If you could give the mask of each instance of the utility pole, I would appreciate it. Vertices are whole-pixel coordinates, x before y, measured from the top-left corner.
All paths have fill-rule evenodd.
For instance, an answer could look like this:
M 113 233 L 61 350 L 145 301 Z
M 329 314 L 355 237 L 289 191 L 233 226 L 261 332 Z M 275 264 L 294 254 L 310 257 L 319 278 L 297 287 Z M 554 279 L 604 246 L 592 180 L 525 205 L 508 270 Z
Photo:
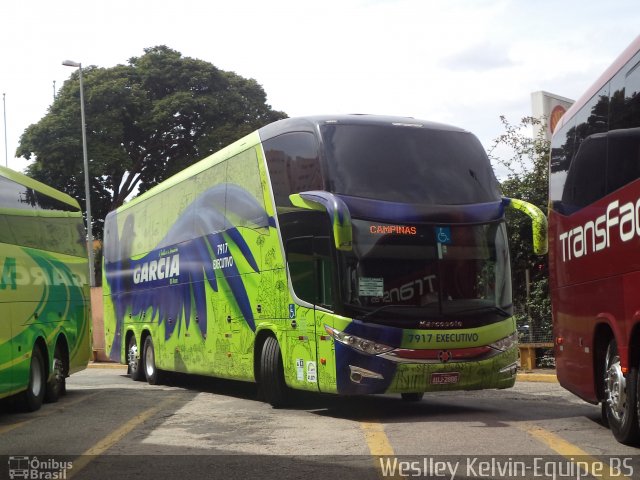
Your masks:
M 89 281 L 90 287 L 95 287 L 94 257 L 93 248 L 92 219 L 90 197 L 90 182 L 89 178 L 87 150 L 85 110 L 83 87 L 83 74 L 81 62 L 76 62 L 69 60 L 64 60 L 61 65 L 74 67 L 78 68 L 79 76 L 80 101 L 81 115 L 81 123 L 83 158 L 84 168 L 86 207 L 87 225 L 87 244 L 89 268 Z

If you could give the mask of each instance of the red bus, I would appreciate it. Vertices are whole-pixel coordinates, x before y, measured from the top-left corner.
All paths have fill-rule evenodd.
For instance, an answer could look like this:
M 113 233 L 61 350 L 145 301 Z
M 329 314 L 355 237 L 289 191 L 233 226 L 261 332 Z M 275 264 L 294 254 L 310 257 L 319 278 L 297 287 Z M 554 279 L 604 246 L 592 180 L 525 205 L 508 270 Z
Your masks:
M 638 373 L 640 360 L 640 35 L 602 75 L 598 80 L 565 114 L 556 128 L 551 144 L 549 204 L 549 264 L 557 373 L 560 385 L 592 404 L 601 403 L 603 422 L 609 426 L 618 442 L 637 445 L 640 436 L 639 415 L 640 402 Z

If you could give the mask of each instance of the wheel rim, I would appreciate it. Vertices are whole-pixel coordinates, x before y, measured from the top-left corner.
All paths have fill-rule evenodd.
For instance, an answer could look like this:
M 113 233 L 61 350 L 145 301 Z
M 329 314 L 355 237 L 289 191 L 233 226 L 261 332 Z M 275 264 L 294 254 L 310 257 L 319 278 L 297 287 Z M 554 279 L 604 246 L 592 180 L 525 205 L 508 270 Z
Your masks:
M 129 368 L 132 373 L 136 371 L 137 370 L 138 356 L 138 349 L 136 344 L 132 343 L 129 348 L 128 353 L 128 360 Z
M 154 375 L 155 369 L 154 357 L 153 348 L 150 346 L 146 348 L 145 355 L 145 367 L 147 376 L 150 377 Z
M 54 379 L 56 383 L 57 384 L 61 384 L 64 380 L 64 365 L 61 359 L 57 358 L 54 358 Z
M 43 375 L 41 363 L 38 361 L 32 361 L 31 372 L 31 389 L 33 396 L 37 397 L 41 394 L 43 381 Z
M 622 372 L 619 355 L 615 354 L 611 359 L 607 370 L 605 374 L 605 398 L 610 412 L 617 421 L 622 421 L 627 409 L 626 380 Z

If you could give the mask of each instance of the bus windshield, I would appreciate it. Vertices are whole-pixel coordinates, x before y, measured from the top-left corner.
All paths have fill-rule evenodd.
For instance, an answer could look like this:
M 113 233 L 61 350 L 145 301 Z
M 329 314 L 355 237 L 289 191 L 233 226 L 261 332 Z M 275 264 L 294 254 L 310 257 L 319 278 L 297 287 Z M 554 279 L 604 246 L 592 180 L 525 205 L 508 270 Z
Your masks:
M 341 287 L 345 308 L 352 311 L 356 318 L 384 319 L 420 318 L 435 319 L 455 316 L 478 315 L 484 313 L 505 317 L 511 315 L 511 283 L 508 248 L 504 222 L 475 225 L 454 225 L 441 227 L 423 224 L 409 225 L 393 225 L 353 219 L 353 251 L 341 252 L 343 268 Z
M 339 194 L 403 203 L 444 205 L 482 203 L 494 201 L 500 198 L 496 179 L 486 154 L 479 140 L 471 133 L 460 130 L 427 129 L 420 126 L 392 125 L 327 124 L 320 126 L 325 154 L 327 185 L 329 191 Z M 451 184 L 456 186 L 455 195 L 451 190 Z

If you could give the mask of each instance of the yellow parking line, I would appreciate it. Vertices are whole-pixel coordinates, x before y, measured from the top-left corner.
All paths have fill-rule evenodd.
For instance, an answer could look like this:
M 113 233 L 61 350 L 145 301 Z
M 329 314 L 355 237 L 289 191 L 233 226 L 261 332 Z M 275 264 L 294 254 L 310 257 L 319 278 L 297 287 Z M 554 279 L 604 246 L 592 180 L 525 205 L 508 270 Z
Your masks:
M 516 380 L 522 382 L 552 383 L 559 383 L 556 375 L 549 374 L 527 373 L 518 373 Z
M 368 422 L 361 422 L 360 425 L 364 432 L 366 441 L 372 456 L 394 456 L 394 451 L 390 443 L 388 438 L 385 433 L 383 427 L 380 423 Z
M 394 476 L 384 476 L 382 469 L 382 457 L 395 455 L 393 448 L 385 432 L 382 424 L 375 422 L 361 422 L 360 425 L 363 432 L 371 455 L 372 455 L 375 467 L 378 472 L 378 477 L 382 479 L 391 478 L 397 478 Z
M 519 426 L 530 435 L 556 452 L 579 466 L 582 470 L 596 478 L 604 480 L 623 479 L 630 478 L 615 470 L 605 463 L 590 455 L 579 447 L 571 443 L 552 432 L 535 425 L 527 424 L 520 424 Z
M 178 400 L 177 395 L 166 399 L 156 406 L 148 409 L 137 415 L 109 434 L 86 451 L 79 457 L 73 461 L 73 468 L 67 478 L 70 478 L 77 474 L 83 469 L 96 457 L 102 454 L 121 440 L 129 433 L 137 427 L 162 410 L 170 404 Z
M 87 368 L 92 369 L 115 369 L 124 370 L 128 367 L 127 366 L 119 363 L 105 362 L 99 363 L 101 362 L 92 362 L 87 365 Z
M 29 419 L 16 423 L 4 426 L 5 427 L 0 427 L 0 436 L 5 434 L 13 430 L 21 427 L 32 422 L 34 420 L 32 419 Z

